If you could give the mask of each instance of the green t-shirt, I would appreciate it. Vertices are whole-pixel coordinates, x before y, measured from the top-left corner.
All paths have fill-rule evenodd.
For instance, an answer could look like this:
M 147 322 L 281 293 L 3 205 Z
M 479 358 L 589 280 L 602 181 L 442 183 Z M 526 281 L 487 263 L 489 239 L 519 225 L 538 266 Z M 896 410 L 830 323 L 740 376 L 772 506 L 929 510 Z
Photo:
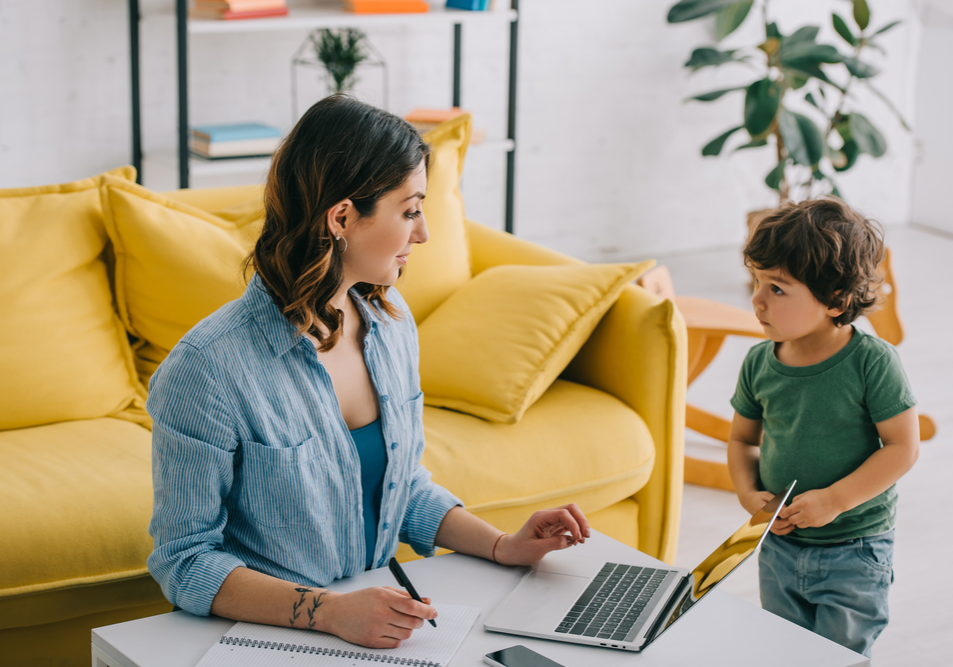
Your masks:
M 743 364 L 731 405 L 743 417 L 764 422 L 760 461 L 760 481 L 765 490 L 777 494 L 793 480 L 798 480 L 792 495 L 829 486 L 853 472 L 882 445 L 875 424 L 900 414 L 916 404 L 896 350 L 887 342 L 855 329 L 852 338 L 842 350 L 819 364 L 803 367 L 792 367 L 779 362 L 774 353 L 775 343 L 769 340 L 755 345 L 749 352 Z M 888 490 L 838 517 L 827 526 L 793 530 L 792 536 L 811 543 L 829 543 L 884 533 L 894 526 L 897 494 L 894 485 Z

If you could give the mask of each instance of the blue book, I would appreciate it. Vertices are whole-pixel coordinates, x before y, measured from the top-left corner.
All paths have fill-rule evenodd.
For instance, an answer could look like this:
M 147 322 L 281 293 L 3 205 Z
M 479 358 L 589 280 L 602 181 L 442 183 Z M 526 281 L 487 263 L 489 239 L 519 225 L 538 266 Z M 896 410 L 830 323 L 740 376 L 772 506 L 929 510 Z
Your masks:
M 191 131 L 193 136 L 211 142 L 239 141 L 253 139 L 276 138 L 281 136 L 281 131 L 277 128 L 258 123 L 243 123 L 238 124 L 206 125 L 193 127 Z
M 485 10 L 488 5 L 488 0 L 446 0 L 446 7 L 456 9 L 474 11 L 478 11 Z

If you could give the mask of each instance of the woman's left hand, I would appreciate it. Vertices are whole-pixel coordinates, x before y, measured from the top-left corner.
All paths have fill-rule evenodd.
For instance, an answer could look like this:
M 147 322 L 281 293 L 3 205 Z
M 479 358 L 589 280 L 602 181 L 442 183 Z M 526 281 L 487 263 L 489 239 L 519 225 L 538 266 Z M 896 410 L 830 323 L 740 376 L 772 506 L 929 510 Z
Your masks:
M 558 508 L 536 511 L 517 533 L 502 536 L 497 544 L 495 556 L 496 562 L 507 565 L 531 565 L 537 563 L 550 551 L 563 549 L 578 544 L 584 543 L 590 532 L 588 521 L 577 505 L 569 504 Z

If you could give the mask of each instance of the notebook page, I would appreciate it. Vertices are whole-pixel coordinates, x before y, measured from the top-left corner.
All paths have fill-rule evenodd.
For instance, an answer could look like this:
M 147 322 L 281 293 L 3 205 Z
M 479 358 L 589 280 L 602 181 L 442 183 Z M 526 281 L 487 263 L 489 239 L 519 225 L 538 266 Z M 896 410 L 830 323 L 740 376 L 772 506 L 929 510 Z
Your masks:
M 438 665 L 446 667 L 479 616 L 480 608 L 436 603 L 432 605 L 438 610 L 437 629 L 426 623 L 396 649 L 374 649 L 357 646 L 332 635 L 304 630 L 240 622 L 235 624 L 220 641 L 209 650 L 196 667 L 285 667 L 359 667 L 375 660 L 389 664 Z M 266 648 L 246 645 L 253 642 L 266 643 Z M 321 649 L 320 653 L 307 652 L 313 649 Z M 241 639 L 249 641 L 236 644 Z M 229 639 L 234 643 L 225 643 Z

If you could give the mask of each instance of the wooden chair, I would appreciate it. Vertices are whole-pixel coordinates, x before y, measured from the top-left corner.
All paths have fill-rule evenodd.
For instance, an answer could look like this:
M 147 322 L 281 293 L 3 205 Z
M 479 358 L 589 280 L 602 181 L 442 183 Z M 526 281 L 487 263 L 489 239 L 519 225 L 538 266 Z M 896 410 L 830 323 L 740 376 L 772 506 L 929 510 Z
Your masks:
M 644 274 L 638 281 L 643 287 L 662 297 L 673 300 L 685 319 L 688 335 L 688 386 L 692 383 L 714 359 L 728 334 L 764 338 L 763 329 L 751 311 L 703 298 L 676 295 L 669 271 L 665 266 L 659 266 Z M 894 345 L 902 341 L 904 332 L 897 308 L 897 295 L 889 248 L 884 261 L 885 282 L 880 292 L 884 300 L 881 309 L 867 316 L 877 335 Z M 731 491 L 734 489 L 725 463 L 701 459 L 685 455 L 685 482 Z M 688 404 L 686 408 L 686 427 L 727 444 L 730 428 L 730 420 Z M 935 421 L 922 413 L 919 417 L 921 440 L 929 440 L 936 434 Z

